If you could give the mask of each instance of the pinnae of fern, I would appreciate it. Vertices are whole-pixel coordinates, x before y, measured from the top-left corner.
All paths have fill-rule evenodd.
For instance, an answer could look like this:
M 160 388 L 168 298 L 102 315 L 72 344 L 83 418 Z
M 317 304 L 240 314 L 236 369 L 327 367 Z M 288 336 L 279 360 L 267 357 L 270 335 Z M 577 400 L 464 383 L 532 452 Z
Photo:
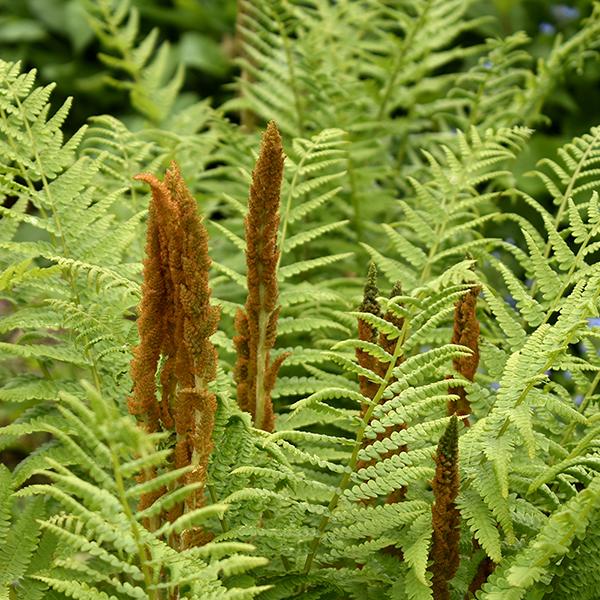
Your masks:
M 255 426 L 266 431 L 273 431 L 274 418 L 271 395 L 278 371 L 286 355 L 281 355 L 271 362 L 270 354 L 276 339 L 279 310 L 278 297 L 277 268 L 280 252 L 277 242 L 280 213 L 280 194 L 283 171 L 284 156 L 281 138 L 275 123 L 271 121 L 263 135 L 259 156 L 253 172 L 248 204 L 248 211 L 245 221 L 247 279 L 248 293 L 244 308 L 239 310 L 235 318 L 236 335 L 233 340 L 238 354 L 234 373 L 237 385 L 238 402 L 241 408 L 251 413 Z

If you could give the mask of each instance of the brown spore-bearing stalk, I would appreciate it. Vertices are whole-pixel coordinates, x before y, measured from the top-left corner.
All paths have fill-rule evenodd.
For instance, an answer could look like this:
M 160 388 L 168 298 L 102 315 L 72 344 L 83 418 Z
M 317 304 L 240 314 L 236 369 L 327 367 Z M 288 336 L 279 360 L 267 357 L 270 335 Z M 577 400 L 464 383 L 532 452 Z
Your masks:
M 374 263 L 370 263 L 368 269 L 367 278 L 363 293 L 363 298 L 358 310 L 363 313 L 369 313 L 378 317 L 382 317 L 380 305 L 378 301 L 379 291 L 377 284 L 377 269 Z M 378 330 L 371 324 L 367 321 L 358 317 L 358 340 L 378 344 Z M 361 367 L 368 369 L 376 373 L 380 373 L 382 369 L 378 360 L 363 349 L 357 348 L 355 352 L 358 363 Z M 374 398 L 380 385 L 371 381 L 364 375 L 359 375 L 359 386 L 361 394 L 370 399 Z M 364 402 L 361 408 L 361 417 L 368 411 L 368 405 Z
M 174 468 L 192 467 L 180 483 L 204 483 L 211 449 L 216 400 L 208 385 L 216 377 L 217 353 L 209 338 L 217 330 L 220 309 L 210 304 L 208 234 L 198 215 L 195 201 L 186 186 L 177 165 L 173 161 L 162 183 L 152 174 L 141 174 L 135 178 L 149 184 L 152 190 L 147 231 L 146 251 L 138 328 L 141 342 L 134 350 L 131 366 L 133 392 L 128 402 L 129 411 L 138 417 L 148 432 L 175 431 Z M 170 510 L 168 517 L 172 521 L 186 509 L 193 510 L 204 503 L 204 489 L 200 488 L 182 504 L 178 504 Z M 192 545 L 198 541 L 198 532 L 188 531 L 182 537 L 182 546 Z M 149 506 L 166 490 L 162 489 L 142 498 L 141 507 Z M 160 402 L 157 394 L 156 375 L 162 358 L 160 381 Z M 155 471 L 145 473 L 146 480 L 157 476 Z
M 486 555 L 480 562 L 474 577 L 469 586 L 467 594 L 463 597 L 467 600 L 475 597 L 476 592 L 480 589 L 487 580 L 490 575 L 494 572 L 496 565 L 493 560 Z M 477 545 L 473 544 L 476 547 L 480 547 Z
M 244 308 L 238 310 L 235 320 L 236 335 L 234 340 L 237 356 L 234 374 L 237 385 L 237 396 L 240 407 L 251 414 L 255 427 L 272 432 L 274 425 L 274 417 L 271 395 L 279 369 L 286 355 L 281 355 L 272 361 L 270 355 L 276 339 L 279 310 L 278 299 L 277 269 L 280 255 L 277 239 L 280 215 L 280 192 L 283 173 L 284 154 L 281 139 L 275 123 L 271 121 L 263 135 L 259 156 L 253 172 L 245 224 L 247 279 L 248 293 Z
M 450 600 L 450 595 L 448 583 L 454 576 L 459 566 L 460 515 L 455 503 L 459 490 L 460 483 L 458 465 L 458 419 L 453 415 L 447 427 L 440 439 L 435 457 L 436 467 L 435 476 L 432 482 L 434 501 L 432 508 L 432 522 L 433 530 L 430 557 L 432 561 L 431 570 L 433 574 L 432 583 L 433 597 L 437 600 Z
M 453 367 L 461 375 L 468 380 L 473 381 L 479 362 L 479 350 L 478 343 L 480 328 L 476 313 L 477 298 L 481 288 L 474 285 L 467 293 L 458 300 L 455 306 L 453 335 L 451 340 L 453 344 L 459 344 L 470 348 L 472 352 L 470 356 L 463 356 L 453 359 Z M 458 399 L 452 399 L 448 401 L 448 414 L 452 415 L 465 416 L 471 413 L 470 404 L 464 386 L 449 387 L 449 393 L 457 395 Z M 467 417 L 463 421 L 467 428 L 470 424 Z

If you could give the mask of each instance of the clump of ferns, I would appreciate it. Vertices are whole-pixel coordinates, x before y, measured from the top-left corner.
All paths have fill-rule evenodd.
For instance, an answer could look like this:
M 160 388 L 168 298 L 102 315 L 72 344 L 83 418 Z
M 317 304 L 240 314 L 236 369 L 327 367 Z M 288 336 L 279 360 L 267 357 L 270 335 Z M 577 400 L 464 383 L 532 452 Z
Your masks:
M 150 175 L 138 176 L 152 187 L 141 312 L 138 324 L 140 339 L 132 364 L 134 390 L 128 406 L 149 433 L 163 432 L 172 435 L 174 450 L 171 464 L 162 473 L 153 468 L 145 470 L 141 481 L 150 482 L 151 492 L 141 498 L 140 510 L 147 510 L 166 493 L 177 496 L 178 488 L 187 492 L 164 513 L 155 512 L 146 524 L 152 531 L 202 507 L 206 501 L 208 468 L 217 403 L 213 387 L 217 372 L 216 351 L 209 339 L 218 327 L 219 311 L 211 302 L 208 281 L 209 257 L 206 231 L 196 214 L 194 202 L 175 164 L 171 166 L 162 183 Z M 279 310 L 276 272 L 279 259 L 277 238 L 283 159 L 281 140 L 273 122 L 265 132 L 250 190 L 248 212 L 245 222 L 248 297 L 234 320 L 237 333 L 234 342 L 237 358 L 233 373 L 240 408 L 250 414 L 254 427 L 269 433 L 274 429 L 274 417 L 271 394 L 284 354 L 272 359 Z M 292 501 L 289 516 L 300 526 L 306 509 L 313 525 L 303 535 L 308 553 L 298 572 L 308 576 L 342 495 L 371 467 L 407 450 L 405 443 L 368 459 L 362 458 L 373 447 L 409 427 L 405 422 L 385 425 L 389 399 L 394 397 L 397 367 L 404 362 L 416 298 L 404 297 L 399 283 L 394 286 L 385 308 L 381 309 L 374 265 L 369 270 L 363 301 L 357 313 L 360 338 L 353 343 L 361 394 L 360 420 L 352 453 L 326 512 L 309 503 Z M 454 503 L 459 490 L 457 448 L 459 425 L 456 413 L 468 427 L 469 403 L 462 381 L 471 382 L 477 368 L 479 328 L 475 312 L 478 287 L 461 285 L 431 295 L 429 310 L 438 305 L 444 309 L 432 319 L 433 325 L 454 314 L 454 333 L 450 341 L 461 349 L 442 356 L 452 356 L 456 377 L 440 381 L 438 387 L 448 395 L 447 412 L 451 417 L 435 453 L 436 473 L 433 482 L 431 570 L 436 598 L 448 598 L 448 584 L 458 569 L 459 515 Z M 169 539 L 172 546 L 183 549 L 207 543 L 215 534 L 192 527 Z M 384 495 L 384 504 L 403 502 L 408 491 L 404 484 Z M 298 484 L 297 476 L 281 473 L 279 487 Z M 402 561 L 404 552 L 397 545 L 382 548 Z M 286 457 L 266 443 L 283 466 Z M 269 518 L 270 512 L 262 497 L 262 516 Z M 235 535 L 221 521 L 225 538 Z M 379 501 L 374 498 L 361 502 L 374 507 Z M 247 532 L 257 534 L 257 529 L 248 523 Z M 253 514 L 261 528 L 261 511 Z M 448 304 L 448 291 L 457 305 Z M 155 484 L 164 477 L 167 485 Z M 270 522 L 272 534 L 276 518 Z
M 290 485 L 290 503 L 305 510 L 304 518 L 288 519 L 288 532 L 306 546 L 306 557 L 300 560 L 302 553 L 286 566 L 288 582 L 297 581 L 301 592 L 329 577 L 329 583 L 344 588 L 344 582 L 333 583 L 354 560 L 361 568 L 362 579 L 369 578 L 369 556 L 380 549 L 402 560 L 403 549 L 397 535 L 384 534 L 392 525 L 376 524 L 378 509 L 405 501 L 406 484 L 393 485 L 382 491 L 381 481 L 389 468 L 402 476 L 402 457 L 407 445 L 398 441 L 408 427 L 398 419 L 398 412 L 406 409 L 399 400 L 414 384 L 418 390 L 426 379 L 434 378 L 424 397 L 414 396 L 422 405 L 412 416 L 418 426 L 423 410 L 436 413 L 425 426 L 406 431 L 413 444 L 411 458 L 421 464 L 434 449 L 426 441 L 450 427 L 449 437 L 456 440 L 450 420 L 443 416 L 462 396 L 455 392 L 448 394 L 449 388 L 465 387 L 477 366 L 477 355 L 470 346 L 448 345 L 420 355 L 417 335 L 411 340 L 411 325 L 418 332 L 450 319 L 454 313 L 458 341 L 472 340 L 476 351 L 478 333 L 474 301 L 479 291 L 470 284 L 453 286 L 438 292 L 427 291 L 424 298 L 400 295 L 400 285 L 394 286 L 391 299 L 379 299 L 375 268 L 371 266 L 360 310 L 353 314 L 359 318 L 359 339 L 341 342 L 332 357 L 359 378 L 361 394 L 344 387 L 326 389 L 298 402 L 292 407 L 296 413 L 316 411 L 328 418 L 330 424 L 345 423 L 349 413 L 345 409 L 327 404 L 330 399 L 353 399 L 361 408 L 346 436 L 329 438 L 330 449 L 323 447 L 327 436 L 309 431 L 278 431 L 275 440 L 306 477 L 300 490 Z M 439 498 L 429 519 L 430 527 L 438 508 L 442 516 L 437 518 L 437 528 L 445 519 L 444 515 L 457 515 L 453 503 L 459 488 L 453 479 L 451 489 L 438 486 Z M 423 508 L 423 475 L 436 470 L 419 465 L 412 474 L 417 496 L 409 497 L 407 506 Z M 446 442 L 436 454 L 440 468 L 457 470 L 456 453 L 451 453 Z M 438 588 L 442 591 L 455 573 L 456 561 L 437 570 Z M 462 357 L 472 357 L 468 368 L 455 365 L 458 371 L 454 377 L 444 378 L 450 358 Z M 457 520 L 448 525 L 454 536 L 453 552 L 458 553 Z M 342 348 L 353 348 L 357 362 L 352 362 Z M 368 484 L 379 475 L 383 477 L 372 488 Z M 437 540 L 447 539 L 447 533 L 440 530 Z M 426 516 L 421 514 L 417 524 L 422 527 Z M 348 450 L 332 449 L 339 443 Z M 373 531 L 384 533 L 373 539 Z M 357 508 L 347 503 L 354 498 Z M 446 475 L 441 474 L 438 479 L 446 482 Z M 465 397 L 465 413 L 469 407 Z M 437 550 L 438 557 L 446 551 Z M 443 450 L 449 459 L 442 458 Z
M 210 339 L 217 329 L 220 309 L 212 304 L 208 278 L 210 263 L 207 232 L 197 213 L 196 204 L 182 178 L 177 165 L 172 163 L 162 182 L 152 175 L 144 174 L 136 178 L 151 184 L 152 194 L 148 222 L 144 279 L 138 324 L 140 343 L 135 349 L 132 364 L 133 393 L 129 401 L 129 409 L 149 433 L 165 432 L 173 438 L 173 455 L 166 471 L 160 473 L 154 468 L 146 469 L 142 481 L 171 480 L 165 485 L 152 485 L 152 491 L 142 497 L 139 510 L 147 510 L 166 493 L 175 494 L 177 487 L 194 486 L 193 494 L 187 493 L 164 514 L 155 514 L 146 522 L 151 531 L 205 505 L 207 473 L 217 406 L 214 385 L 217 374 L 217 352 Z M 279 197 L 283 166 L 283 154 L 280 136 L 274 124 L 270 123 L 264 135 L 260 154 L 253 174 L 246 225 L 248 295 L 244 309 L 240 309 L 236 318 L 237 336 L 233 339 L 238 353 L 234 374 L 239 406 L 251 414 L 255 427 L 268 431 L 272 430 L 274 418 L 271 399 L 271 393 L 279 367 L 286 355 L 271 359 L 279 312 L 276 273 L 279 255 L 277 236 L 279 217 Z M 170 541 L 175 548 L 186 548 L 203 544 L 212 537 L 209 532 L 190 529 Z M 181 474 L 174 481 L 168 470 Z
M 432 535 L 430 555 L 432 577 L 432 589 L 435 599 L 444 600 L 450 598 L 448 583 L 456 574 L 460 561 L 459 547 L 460 537 L 460 515 L 455 503 L 459 490 L 458 449 L 459 415 L 463 424 L 468 427 L 471 410 L 465 385 L 453 385 L 448 387 L 447 413 L 452 417 L 440 440 L 435 454 L 436 472 L 431 483 L 434 497 L 432 508 Z M 387 356 L 381 361 L 382 354 L 378 349 L 394 354 L 395 340 L 387 337 L 385 330 L 386 321 L 402 331 L 405 319 L 393 310 L 382 311 L 378 299 L 377 274 L 375 266 L 370 264 L 358 321 L 359 345 L 356 349 L 356 359 L 362 368 L 385 377 Z M 457 300 L 454 307 L 452 343 L 470 351 L 454 357 L 452 361 L 454 370 L 466 382 L 473 381 L 479 362 L 479 324 L 476 312 L 477 298 L 480 292 L 479 286 L 470 286 Z M 486 556 L 481 562 L 468 590 L 473 593 L 482 585 L 492 566 Z M 381 441 L 395 432 L 407 429 L 406 422 L 384 427 L 385 419 L 379 418 L 375 441 Z M 371 400 L 376 400 L 379 386 L 364 374 L 359 376 L 361 394 Z M 384 505 L 400 502 L 406 497 L 407 487 L 402 486 L 384 497 Z M 379 459 L 385 460 L 408 450 L 408 446 L 404 443 L 393 450 L 379 453 Z M 389 302 L 394 303 L 400 299 L 401 287 L 399 282 L 394 285 Z M 403 560 L 403 552 L 396 546 L 390 546 L 383 550 Z M 377 463 L 375 459 L 357 463 L 357 470 L 366 468 Z M 370 407 L 364 402 L 361 407 L 361 414 L 364 418 Z M 364 437 L 363 447 L 375 442 Z M 364 501 L 373 507 L 376 498 Z M 392 375 L 388 382 L 392 389 L 395 379 Z M 385 395 L 380 412 L 386 408 Z M 402 363 L 403 358 L 400 354 L 396 364 Z

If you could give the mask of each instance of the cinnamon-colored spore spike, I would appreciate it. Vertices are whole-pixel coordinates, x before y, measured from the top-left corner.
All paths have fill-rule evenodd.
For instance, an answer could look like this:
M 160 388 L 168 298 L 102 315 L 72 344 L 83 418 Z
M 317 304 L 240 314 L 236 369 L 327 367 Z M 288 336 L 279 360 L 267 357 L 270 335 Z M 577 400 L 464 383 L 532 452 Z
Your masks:
M 276 339 L 279 310 L 278 299 L 277 269 L 280 253 L 277 242 L 280 213 L 280 192 L 283 173 L 284 156 L 281 139 L 275 123 L 271 121 L 263 135 L 259 156 L 253 172 L 248 204 L 248 211 L 245 221 L 247 279 L 248 293 L 244 308 L 239 310 L 235 320 L 236 334 L 233 340 L 238 354 L 234 373 L 237 385 L 238 402 L 241 408 L 251 413 L 255 426 L 267 431 L 273 431 L 274 419 L 271 395 L 279 367 L 283 359 L 282 355 L 272 362 L 270 355 Z
M 360 312 L 372 314 L 381 318 L 381 309 L 377 298 L 379 294 L 379 290 L 377 286 L 377 269 L 374 263 L 370 263 L 368 269 L 367 278 L 363 293 L 363 298 L 359 308 Z M 378 339 L 378 330 L 372 325 L 365 320 L 358 317 L 358 336 L 359 340 L 377 344 Z M 379 360 L 360 348 L 357 348 L 355 352 L 357 360 L 360 366 L 376 373 L 380 372 Z M 359 375 L 359 385 L 361 393 L 366 397 L 370 399 L 374 398 L 380 385 L 371 381 L 363 375 Z M 368 406 L 364 403 L 361 408 L 361 417 L 366 413 Z
M 128 403 L 130 412 L 139 417 L 148 432 L 175 431 L 174 468 L 193 466 L 191 470 L 180 483 L 205 482 L 209 455 L 212 448 L 212 434 L 216 401 L 207 384 L 216 378 L 217 353 L 209 338 L 217 329 L 220 311 L 210 303 L 208 237 L 197 211 L 196 203 L 186 186 L 177 165 L 172 163 L 162 182 L 150 174 L 141 174 L 135 178 L 149 184 L 152 190 L 147 231 L 146 252 L 138 325 L 140 344 L 135 348 L 131 368 L 134 391 Z M 193 509 L 203 504 L 203 492 L 201 488 L 183 504 L 178 504 L 170 510 L 169 518 L 174 518 L 187 509 Z M 156 376 L 161 356 L 162 364 L 160 375 L 161 397 L 157 398 Z M 151 498 L 142 498 L 141 505 L 149 506 L 158 497 L 155 492 Z M 149 471 L 144 479 L 154 478 L 157 472 Z
M 459 299 L 455 306 L 454 325 L 452 340 L 452 344 L 459 344 L 470 348 L 472 352 L 471 356 L 453 358 L 453 367 L 457 372 L 468 380 L 473 381 L 480 359 L 478 343 L 480 328 L 476 313 L 477 298 L 481 288 L 475 285 L 463 296 Z M 448 414 L 456 414 L 460 416 L 470 415 L 471 411 L 470 405 L 465 388 L 461 386 L 449 388 L 449 393 L 460 396 L 457 400 L 448 400 Z M 466 417 L 463 421 L 468 428 L 469 421 Z
M 454 577 L 459 565 L 460 514 L 455 504 L 460 484 L 458 466 L 458 419 L 453 415 L 439 442 L 435 458 L 436 466 L 435 478 L 432 482 L 434 501 L 432 508 L 432 523 L 433 527 L 432 544 L 430 556 L 433 562 L 431 568 L 433 574 L 432 583 L 433 597 L 437 600 L 449 600 L 450 596 L 448 582 Z

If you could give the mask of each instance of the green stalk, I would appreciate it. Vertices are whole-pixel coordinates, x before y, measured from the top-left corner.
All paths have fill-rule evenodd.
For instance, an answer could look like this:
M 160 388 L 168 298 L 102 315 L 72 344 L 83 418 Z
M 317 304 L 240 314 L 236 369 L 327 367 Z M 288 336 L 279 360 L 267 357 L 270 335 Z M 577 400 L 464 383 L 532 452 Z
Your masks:
M 348 467 L 328 505 L 326 513 L 321 519 L 317 534 L 312 541 L 305 563 L 303 571 L 305 575 L 309 573 L 321 541 L 333 513 L 337 507 L 340 499 L 350 482 L 358 461 L 358 456 L 361 449 L 366 428 L 370 422 L 375 409 L 379 404 L 388 385 L 393 375 L 393 371 L 402 353 L 403 346 L 408 334 L 408 325 L 409 319 L 405 318 L 403 326 L 395 348 L 394 353 L 387 370 L 384 379 L 364 416 L 358 429 L 355 443 Z

